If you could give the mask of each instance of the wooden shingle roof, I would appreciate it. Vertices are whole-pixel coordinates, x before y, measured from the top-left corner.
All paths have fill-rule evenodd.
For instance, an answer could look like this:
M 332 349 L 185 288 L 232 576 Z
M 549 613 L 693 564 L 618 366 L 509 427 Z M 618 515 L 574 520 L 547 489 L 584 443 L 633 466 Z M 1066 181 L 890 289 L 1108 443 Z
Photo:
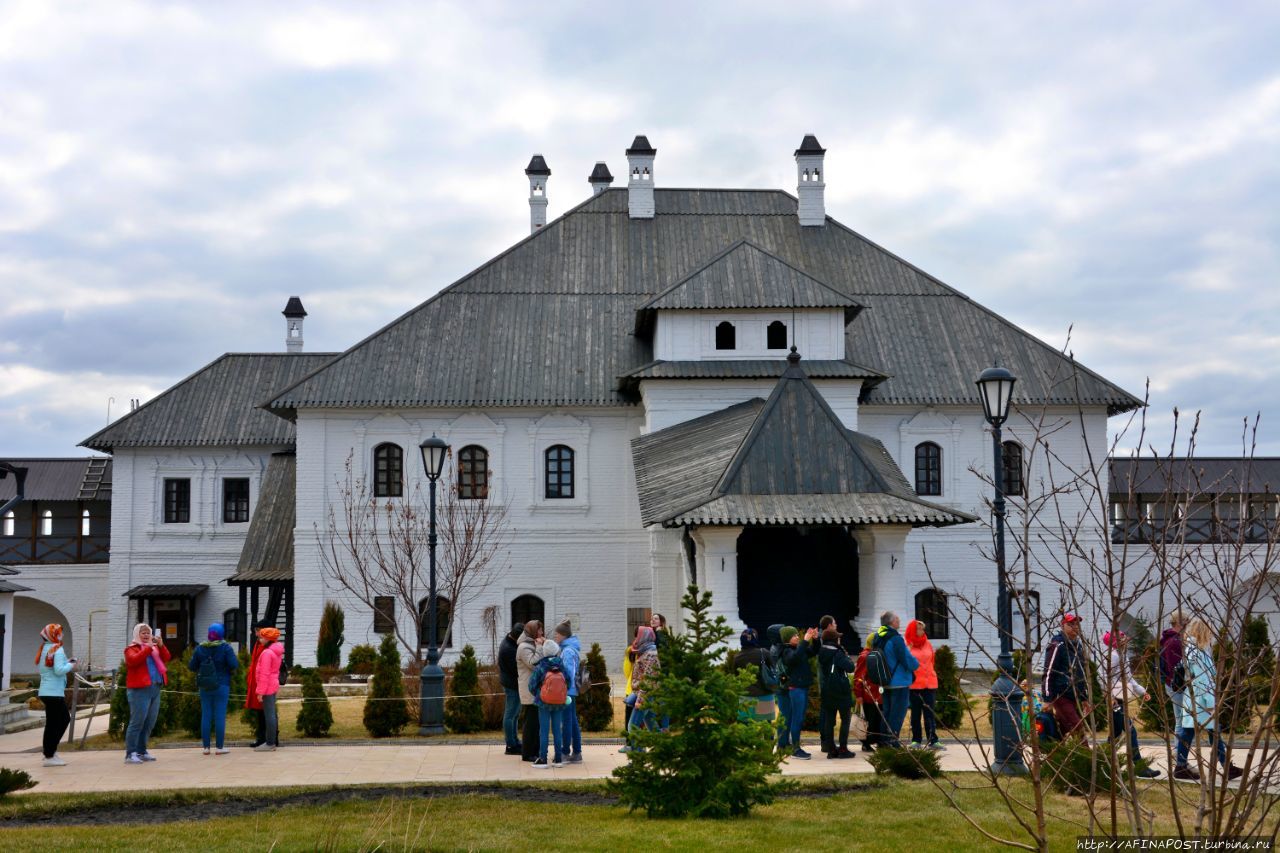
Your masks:
M 235 575 L 228 579 L 230 585 L 255 584 L 294 580 L 294 531 L 296 519 L 296 455 L 290 451 L 271 455 L 264 475 L 258 501 L 248 530 Z
M 76 458 L 32 458 L 24 459 L 6 458 L 5 461 L 28 469 L 25 485 L 25 499 L 44 501 L 111 500 L 111 465 L 109 459 L 102 457 L 80 457 Z M 0 480 L 0 503 L 16 495 L 16 477 L 10 476 Z M 89 473 L 92 468 L 96 472 L 91 482 L 87 482 Z

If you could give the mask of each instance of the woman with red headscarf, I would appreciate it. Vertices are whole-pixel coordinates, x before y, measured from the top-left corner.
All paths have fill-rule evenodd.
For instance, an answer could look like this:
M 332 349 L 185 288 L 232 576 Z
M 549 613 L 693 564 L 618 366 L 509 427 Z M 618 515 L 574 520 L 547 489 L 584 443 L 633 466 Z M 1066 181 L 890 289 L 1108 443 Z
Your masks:
M 34 662 L 39 666 L 40 680 L 38 695 L 45 709 L 45 727 L 43 739 L 43 767 L 63 766 L 67 763 L 56 755 L 58 745 L 69 724 L 70 719 L 65 697 L 66 677 L 74 669 L 76 662 L 74 658 L 68 658 L 62 645 L 63 630 L 61 624 L 49 623 L 41 632 L 42 643 Z
M 910 691 L 910 721 L 913 749 L 922 746 L 922 716 L 924 742 L 930 749 L 939 750 L 946 749 L 938 740 L 936 729 L 936 699 L 938 680 L 934 664 L 935 652 L 926 634 L 923 622 L 913 619 L 907 625 L 904 637 L 907 647 L 919 664 L 915 672 Z

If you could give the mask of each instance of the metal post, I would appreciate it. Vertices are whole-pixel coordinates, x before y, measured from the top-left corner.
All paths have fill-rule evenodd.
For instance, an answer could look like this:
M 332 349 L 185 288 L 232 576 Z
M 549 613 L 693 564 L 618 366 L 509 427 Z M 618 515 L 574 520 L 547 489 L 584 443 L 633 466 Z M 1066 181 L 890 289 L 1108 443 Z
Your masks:
M 993 772 L 1008 775 L 1021 775 L 1027 772 L 1020 750 L 1021 740 L 1019 721 L 1024 695 L 1015 677 L 1011 651 L 1012 633 L 1012 616 L 1010 594 L 1006 575 L 1005 554 L 1005 503 L 1003 487 L 1003 446 L 1000 425 L 993 423 L 994 473 L 993 477 L 995 494 L 993 504 L 995 531 L 995 554 L 998 579 L 998 614 L 1000 651 L 997 661 L 998 674 L 991 690 L 992 699 L 991 706 L 995 759 L 991 767 Z
M 440 652 L 437 645 L 437 612 L 436 557 L 437 534 L 436 529 L 436 478 L 429 478 L 429 530 L 428 541 L 430 574 L 429 578 L 428 617 L 428 652 L 427 663 L 420 675 L 420 735 L 444 734 L 444 673 L 439 664 Z
M 74 744 L 75 736 L 75 725 L 78 701 L 79 683 L 73 671 L 72 676 L 70 715 L 67 736 L 67 743 L 69 746 Z

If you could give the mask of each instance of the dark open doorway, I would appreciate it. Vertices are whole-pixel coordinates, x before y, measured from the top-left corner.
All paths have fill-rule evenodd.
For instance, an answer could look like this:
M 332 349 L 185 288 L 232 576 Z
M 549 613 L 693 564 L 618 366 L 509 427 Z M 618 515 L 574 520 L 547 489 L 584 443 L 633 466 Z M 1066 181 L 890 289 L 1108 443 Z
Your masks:
M 858 612 L 858 558 L 856 541 L 844 526 L 802 527 L 746 527 L 737 540 L 739 616 L 764 637 L 768 625 L 778 623 L 793 625 L 802 631 L 808 627 L 816 627 L 821 615 L 834 615 L 846 648 L 857 649 L 861 643 L 850 624 Z

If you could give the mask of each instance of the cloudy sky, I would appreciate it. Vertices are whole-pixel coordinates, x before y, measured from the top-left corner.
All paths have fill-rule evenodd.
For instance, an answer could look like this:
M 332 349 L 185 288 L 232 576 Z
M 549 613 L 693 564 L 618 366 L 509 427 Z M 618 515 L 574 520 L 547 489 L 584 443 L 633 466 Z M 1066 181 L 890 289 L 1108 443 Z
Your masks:
M 597 158 L 621 172 L 623 149 L 637 131 L 658 147 L 658 186 L 795 187 L 792 151 L 807 131 L 827 146 L 827 212 L 1057 346 L 1069 341 L 1079 360 L 1139 395 L 1150 380 L 1149 442 L 1167 445 L 1173 407 L 1202 414 L 1201 453 L 1239 454 L 1242 419 L 1262 412 L 1259 452 L 1280 456 L 1280 8 L 1273 3 L 639 3 L 458 3 L 61 3 L 0 1 L 0 451 L 8 455 L 70 455 L 80 441 L 137 398 L 148 399 L 223 352 L 283 349 L 283 303 L 294 293 L 307 303 L 307 349 L 342 350 L 528 233 L 524 165 L 536 150 L 551 164 L 550 214 L 556 216 L 589 194 L 586 176 Z

